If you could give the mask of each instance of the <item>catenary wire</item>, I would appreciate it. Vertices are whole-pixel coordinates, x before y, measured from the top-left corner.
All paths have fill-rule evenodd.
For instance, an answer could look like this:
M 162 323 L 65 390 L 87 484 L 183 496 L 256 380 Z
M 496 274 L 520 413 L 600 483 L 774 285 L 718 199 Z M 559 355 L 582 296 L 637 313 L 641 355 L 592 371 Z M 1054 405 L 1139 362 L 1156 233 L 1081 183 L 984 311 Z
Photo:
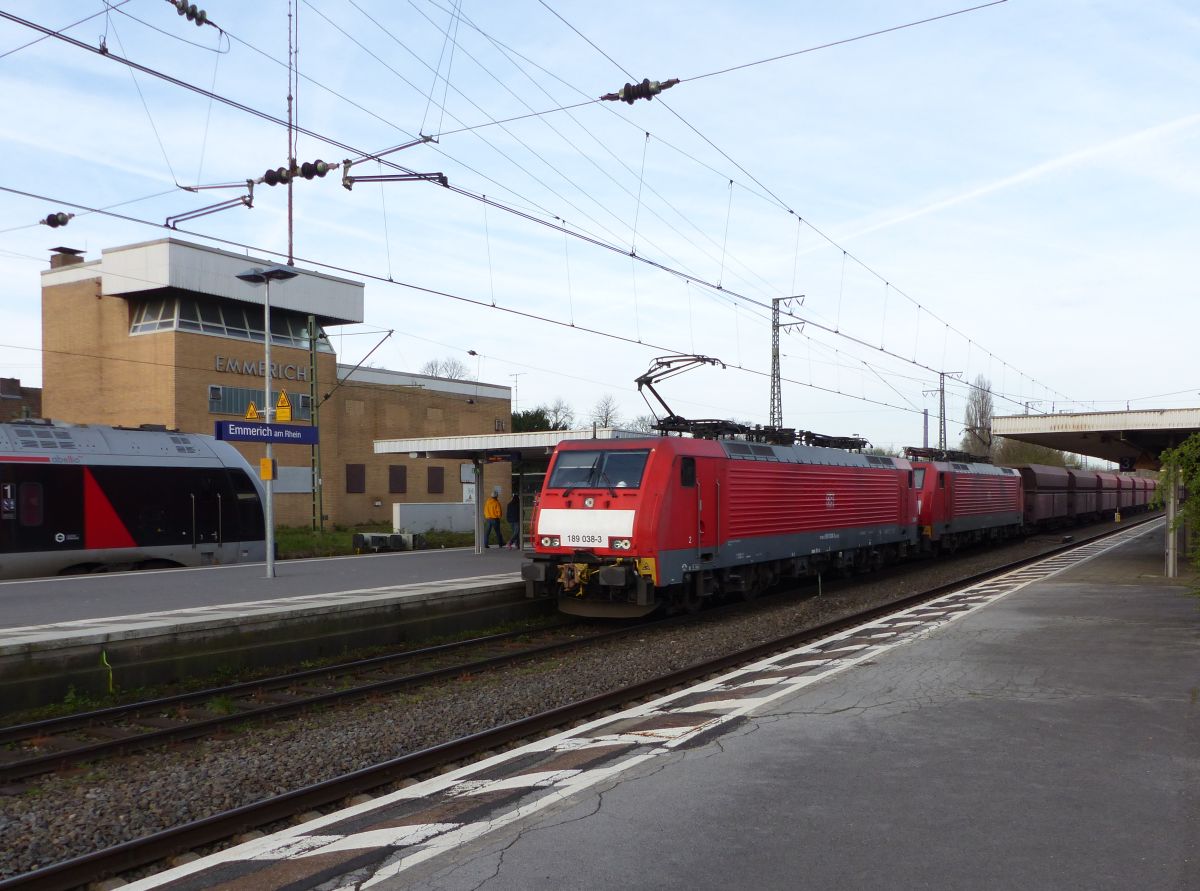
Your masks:
M 661 106 L 732 164 L 769 195 L 780 208 L 804 221 L 812 229 L 836 247 L 840 247 L 822 231 L 818 229 L 798 214 L 783 200 L 739 163 L 684 118 L 672 109 L 666 101 L 662 99 Z M 637 78 L 555 10 L 544 0 L 539 0 L 540 4 L 633 81 Z M 927 312 L 936 320 L 948 325 L 949 323 L 927 309 L 905 292 L 898 288 L 894 289 L 921 311 Z M 861 261 L 855 255 L 845 252 L 857 263 L 886 283 L 888 280 Z M 1048 387 L 1030 376 L 1021 374 L 1049 391 Z M 996 4 L 990 3 L 965 11 L 972 11 Z M 1069 401 L 1074 401 L 1057 391 L 1051 391 Z M 966 338 L 965 334 L 950 326 L 954 330 L 962 337 Z
M 847 38 L 841 39 L 759 60 L 741 64 L 702 74 L 680 78 L 680 83 L 693 81 L 716 76 L 801 55 L 852 43 L 977 11 L 1007 2 L 1007 0 L 994 0 L 990 2 L 874 31 Z
M 306 257 L 296 257 L 295 261 L 332 271 L 401 287 L 434 296 L 438 296 L 482 308 L 488 308 L 520 318 L 552 325 L 625 343 L 629 345 L 658 350 L 668 354 L 681 352 L 674 347 L 647 341 L 639 341 L 624 335 L 585 325 L 573 324 L 518 308 L 499 305 L 493 306 L 486 301 L 451 292 L 397 280 L 389 280 L 383 276 Z M 53 197 L 31 193 L 0 185 L 0 191 L 84 209 L 133 223 L 160 229 L 168 227 L 163 224 L 85 206 Z M 787 378 L 786 382 L 888 408 L 914 414 L 914 409 L 842 391 Z M 223 244 L 268 255 L 284 257 L 282 252 L 186 229 L 170 229 L 203 238 Z M 769 373 L 739 365 L 737 370 L 763 377 L 769 377 Z
M 206 95 L 215 95 L 200 88 L 159 72 L 147 68 L 131 61 L 114 57 L 110 54 L 102 54 L 128 65 L 132 67 L 145 72 L 164 79 L 198 93 Z M 74 39 L 61 34 L 57 34 L 48 30 L 42 26 L 28 22 L 0 9 L 0 16 L 30 27 L 36 30 L 41 30 L 48 36 L 55 36 L 65 41 L 93 52 L 99 52 L 88 45 Z M 538 222 L 543 225 L 550 225 L 554 228 L 558 228 L 562 231 L 568 232 L 570 234 L 574 234 L 578 237 L 583 237 L 587 240 L 591 241 L 596 244 L 602 245 L 611 249 L 617 249 L 615 246 L 607 245 L 591 236 L 585 236 L 580 233 L 576 233 L 564 227 L 559 227 L 544 220 L 539 220 L 531 215 L 517 210 L 506 205 L 492 201 L 493 204 L 499 208 L 507 211 L 511 213 L 516 213 L 519 215 Z M 284 123 L 277 118 L 268 114 L 249 107 L 224 97 L 216 96 L 218 100 L 255 115 L 259 117 L 280 124 Z M 358 151 L 351 147 L 325 136 L 313 133 L 303 128 L 298 128 L 299 130 L 322 141 L 345 148 L 349 151 Z M 648 262 L 674 274 L 681 275 L 678 271 L 669 269 L 662 264 L 654 263 L 643 258 L 639 258 L 644 262 Z M 871 346 L 857 338 L 854 338 L 841 332 L 833 331 L 834 333 L 847 338 L 853 341 L 857 341 L 864 346 Z M 404 172 L 414 172 L 394 164 L 390 162 L 385 162 L 389 165 Z M 692 277 L 699 285 L 711 287 L 712 286 L 700 279 Z M 1027 378 L 1047 390 L 1044 385 L 1032 378 Z M 930 370 L 935 371 L 928 366 L 925 366 L 921 363 L 912 363 Z M 920 304 L 913 300 L 905 294 L 906 298 L 912 302 L 920 308 Z M 813 227 L 815 232 L 816 231 L 824 237 L 832 242 L 826 235 Z M 856 258 L 854 259 L 866 268 L 869 269 Z M 370 157 L 367 153 L 360 153 L 365 157 Z M 903 357 L 893 354 L 898 358 L 905 359 Z M 989 356 L 994 358 L 994 355 L 989 352 Z M 819 324 L 811 320 L 807 320 L 815 324 Z M 1004 363 L 1006 368 L 1008 367 L 1007 363 Z M 1064 399 L 1071 400 L 1064 396 Z M 939 318 L 935 314 L 934 318 Z M 1029 376 L 1021 375 L 1025 377 Z M 1062 394 L 1057 394 L 1061 396 Z
M 116 10 L 131 0 L 120 0 L 115 3 L 105 2 L 106 8 L 102 10 L 56 30 L 45 33 L 40 37 L 0 54 L 0 60 L 40 42 L 51 36 L 56 36 L 81 24 L 103 15 L 107 15 L 110 10 Z

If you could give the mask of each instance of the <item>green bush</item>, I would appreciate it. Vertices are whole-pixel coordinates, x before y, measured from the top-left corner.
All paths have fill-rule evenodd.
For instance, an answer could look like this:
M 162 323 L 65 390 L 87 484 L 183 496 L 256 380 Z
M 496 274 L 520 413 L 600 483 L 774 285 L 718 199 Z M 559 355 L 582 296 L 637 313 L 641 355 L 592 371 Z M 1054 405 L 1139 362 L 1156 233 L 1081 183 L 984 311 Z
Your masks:
M 349 555 L 354 554 L 353 537 L 356 533 L 375 532 L 392 532 L 389 524 L 368 524 L 354 527 L 336 526 L 319 533 L 308 527 L 280 527 L 275 531 L 279 559 L 290 559 Z M 432 530 L 423 534 L 425 549 L 433 549 L 472 546 L 474 539 L 472 533 L 459 533 L 440 530 Z

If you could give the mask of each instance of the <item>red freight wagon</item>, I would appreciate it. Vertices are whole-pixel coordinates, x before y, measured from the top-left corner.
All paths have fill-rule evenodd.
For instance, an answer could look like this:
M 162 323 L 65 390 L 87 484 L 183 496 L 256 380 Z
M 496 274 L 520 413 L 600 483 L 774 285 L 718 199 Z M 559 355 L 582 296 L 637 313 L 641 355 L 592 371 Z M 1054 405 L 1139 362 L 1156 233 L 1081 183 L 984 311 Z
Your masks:
M 1096 476 L 1098 480 L 1098 510 L 1103 515 L 1110 515 L 1118 509 L 1120 492 L 1118 476 L 1113 473 L 1097 472 Z
M 1134 506 L 1139 509 L 1145 509 L 1148 504 L 1148 498 L 1149 492 L 1148 481 L 1142 477 L 1133 477 L 1135 488 Z
M 1097 472 L 1071 469 L 1067 471 L 1070 478 L 1069 501 L 1069 513 L 1072 518 L 1082 520 L 1098 515 L 1100 510 L 1099 491 L 1099 481 Z
M 864 455 L 838 449 L 675 437 L 563 441 L 555 450 L 532 522 L 534 553 L 521 572 L 530 596 L 557 596 L 561 610 L 578 615 L 631 616 L 647 614 L 663 603 L 691 609 L 712 594 L 752 595 L 781 578 L 875 566 L 906 553 L 917 541 L 912 467 L 906 459 Z
M 1053 525 L 1069 518 L 1070 477 L 1065 467 L 1031 464 L 1016 467 L 1022 479 L 1024 498 L 1024 521 L 1027 526 L 1040 525 Z
M 1134 491 L 1135 483 L 1133 477 L 1120 474 L 1117 475 L 1118 489 L 1118 506 L 1121 511 L 1130 512 L 1135 504 Z

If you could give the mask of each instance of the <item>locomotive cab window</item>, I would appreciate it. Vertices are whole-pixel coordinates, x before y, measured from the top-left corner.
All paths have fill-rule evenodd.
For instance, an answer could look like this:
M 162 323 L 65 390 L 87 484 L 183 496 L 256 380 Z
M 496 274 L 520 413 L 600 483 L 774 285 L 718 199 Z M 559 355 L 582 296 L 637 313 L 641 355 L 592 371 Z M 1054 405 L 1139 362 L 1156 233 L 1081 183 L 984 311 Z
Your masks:
M 939 472 L 938 477 L 938 482 L 939 488 L 945 488 L 945 472 Z
M 694 457 L 683 457 L 681 460 L 680 485 L 683 487 L 696 487 L 696 465 Z
M 913 471 L 915 478 L 914 484 L 916 489 L 923 489 L 925 477 L 925 468 L 918 468 Z
M 605 488 L 639 488 L 649 452 L 638 450 L 607 451 L 559 451 L 548 485 L 552 488 L 600 487 Z

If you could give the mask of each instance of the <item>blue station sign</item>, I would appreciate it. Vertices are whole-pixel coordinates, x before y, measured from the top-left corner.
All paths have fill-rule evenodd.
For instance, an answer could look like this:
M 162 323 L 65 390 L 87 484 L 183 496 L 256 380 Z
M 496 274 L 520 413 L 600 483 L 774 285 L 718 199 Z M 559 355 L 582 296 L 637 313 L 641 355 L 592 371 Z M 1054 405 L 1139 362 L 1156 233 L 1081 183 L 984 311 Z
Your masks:
M 319 442 L 318 429 L 313 426 L 238 420 L 240 421 L 215 421 L 215 439 L 226 441 L 260 442 L 284 445 L 315 445 Z

